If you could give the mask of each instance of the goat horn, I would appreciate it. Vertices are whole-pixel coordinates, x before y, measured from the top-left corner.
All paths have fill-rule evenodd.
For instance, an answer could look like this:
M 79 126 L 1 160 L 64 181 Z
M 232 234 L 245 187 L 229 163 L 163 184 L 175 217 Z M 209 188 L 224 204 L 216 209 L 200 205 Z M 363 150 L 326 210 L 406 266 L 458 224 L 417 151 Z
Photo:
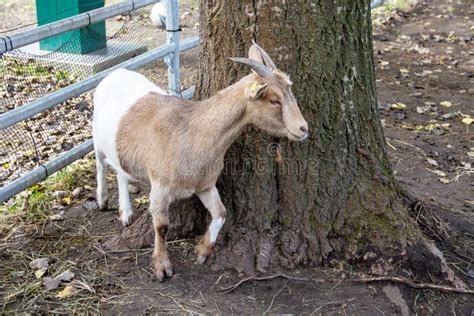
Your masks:
M 254 60 L 248 58 L 230 57 L 229 59 L 236 63 L 243 64 L 248 66 L 252 69 L 259 75 L 262 77 L 268 77 L 272 74 L 272 70 L 268 67 Z
M 267 52 L 252 39 L 252 42 L 253 44 L 257 49 L 260 53 L 266 66 L 267 66 L 273 70 L 277 68 L 275 64 Z

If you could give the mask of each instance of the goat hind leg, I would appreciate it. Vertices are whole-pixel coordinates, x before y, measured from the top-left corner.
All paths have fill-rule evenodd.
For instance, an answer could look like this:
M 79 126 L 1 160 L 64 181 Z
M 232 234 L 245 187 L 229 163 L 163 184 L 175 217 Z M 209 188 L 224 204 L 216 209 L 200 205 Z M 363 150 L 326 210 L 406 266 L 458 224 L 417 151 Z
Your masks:
M 152 262 L 155 273 L 159 281 L 162 281 L 165 275 L 171 277 L 173 275 L 171 262 L 170 262 L 166 248 L 166 236 L 169 226 L 169 219 L 168 208 L 171 201 L 171 196 L 166 188 L 153 184 L 152 185 L 150 196 L 150 210 L 152 217 L 155 234 L 155 243 L 152 258 Z
M 97 149 L 95 152 L 96 157 L 97 183 L 97 202 L 100 210 L 107 209 L 108 205 L 107 185 L 106 178 L 106 173 L 107 167 L 106 169 L 105 155 Z
M 226 211 L 225 207 L 221 201 L 219 194 L 215 186 L 205 191 L 201 192 L 197 194 L 201 201 L 211 214 L 212 220 L 206 233 L 201 239 L 197 246 L 195 250 L 197 257 L 197 263 L 201 264 L 205 262 L 207 258 L 211 253 L 219 232 L 224 224 L 226 216 Z

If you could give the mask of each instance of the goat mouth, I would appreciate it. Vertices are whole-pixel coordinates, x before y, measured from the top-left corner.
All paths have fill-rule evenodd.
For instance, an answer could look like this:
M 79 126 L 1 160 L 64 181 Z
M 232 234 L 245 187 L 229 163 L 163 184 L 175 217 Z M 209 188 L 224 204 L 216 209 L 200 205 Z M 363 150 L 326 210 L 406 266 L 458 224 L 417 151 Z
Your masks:
M 290 132 L 288 133 L 290 137 L 289 138 L 295 141 L 302 141 L 306 139 L 308 137 L 309 133 L 306 133 L 302 136 L 297 135 L 292 133 L 293 132 Z

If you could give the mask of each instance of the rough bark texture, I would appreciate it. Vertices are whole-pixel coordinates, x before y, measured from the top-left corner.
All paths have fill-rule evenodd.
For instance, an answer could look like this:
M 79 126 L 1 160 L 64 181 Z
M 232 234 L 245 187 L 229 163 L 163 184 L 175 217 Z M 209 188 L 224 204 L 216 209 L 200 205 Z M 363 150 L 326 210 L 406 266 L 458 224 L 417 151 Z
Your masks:
M 391 268 L 388 260 L 380 260 L 381 253 L 385 259 L 399 260 L 423 239 L 401 204 L 401 195 L 393 176 L 384 147 L 384 138 L 377 109 L 369 1 L 345 1 L 322 0 L 318 1 L 204 1 L 201 6 L 201 32 L 202 42 L 199 98 L 208 97 L 248 73 L 248 69 L 231 63 L 226 57 L 245 56 L 253 38 L 268 51 L 280 69 L 289 73 L 294 83 L 293 90 L 304 115 L 310 126 L 310 138 L 300 144 L 283 139 L 275 139 L 251 128 L 232 146 L 226 157 L 226 167 L 218 185 L 224 203 L 228 209 L 228 219 L 219 240 L 215 263 L 219 267 L 232 267 L 244 272 L 264 271 L 271 265 L 291 268 L 300 265 L 317 265 L 333 258 L 367 262 L 374 272 L 385 273 Z

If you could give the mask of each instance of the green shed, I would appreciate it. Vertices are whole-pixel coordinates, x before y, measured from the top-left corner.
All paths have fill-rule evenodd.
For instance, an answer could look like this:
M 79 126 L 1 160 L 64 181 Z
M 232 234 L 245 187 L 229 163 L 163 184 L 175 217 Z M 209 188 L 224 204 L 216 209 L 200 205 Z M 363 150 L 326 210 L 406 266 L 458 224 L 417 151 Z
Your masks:
M 66 53 L 82 54 L 86 54 L 106 46 L 106 33 L 105 20 L 81 29 L 72 31 L 50 38 L 40 41 L 40 49 L 50 51 L 58 51 Z M 63 19 L 69 17 L 95 9 L 99 8 L 104 6 L 104 0 L 36 0 L 37 21 L 39 26 Z

